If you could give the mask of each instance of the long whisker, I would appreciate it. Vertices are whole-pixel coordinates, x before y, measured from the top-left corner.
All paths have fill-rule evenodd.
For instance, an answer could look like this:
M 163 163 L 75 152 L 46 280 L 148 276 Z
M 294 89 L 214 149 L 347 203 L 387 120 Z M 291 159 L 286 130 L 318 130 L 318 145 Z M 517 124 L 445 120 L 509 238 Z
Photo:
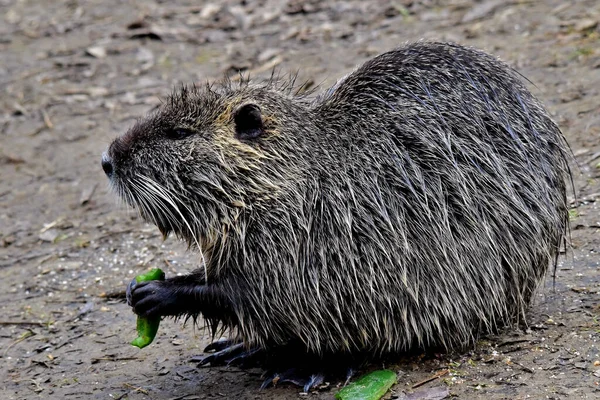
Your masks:
M 185 226 L 189 232 L 200 253 L 202 264 L 204 264 L 205 260 L 202 248 L 200 244 L 196 233 L 182 212 L 179 206 L 180 205 L 186 208 L 188 215 L 193 215 L 193 214 L 187 205 L 183 202 L 177 196 L 154 180 L 144 175 L 139 174 L 136 176 L 148 186 L 143 187 L 144 192 L 153 195 L 157 200 L 161 200 L 171 207 L 168 212 L 171 213 L 173 209 L 179 216 L 181 221 Z M 164 210 L 164 208 L 155 208 L 160 209 Z
M 146 210 L 156 210 L 152 213 L 155 214 L 159 210 L 164 214 L 158 216 L 164 218 L 169 225 L 174 225 L 178 224 L 178 219 L 168 207 L 164 207 L 164 205 L 161 200 L 161 197 L 157 196 L 154 192 L 148 189 L 146 185 L 139 183 L 135 182 L 136 189 L 138 193 L 140 193 L 148 203 Z

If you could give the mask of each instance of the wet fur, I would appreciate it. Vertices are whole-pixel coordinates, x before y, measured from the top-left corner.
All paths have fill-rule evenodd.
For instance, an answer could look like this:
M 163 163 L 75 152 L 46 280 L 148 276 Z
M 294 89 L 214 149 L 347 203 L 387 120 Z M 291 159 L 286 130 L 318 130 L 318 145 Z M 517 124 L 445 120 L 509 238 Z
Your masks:
M 496 59 L 480 51 L 450 44 L 414 43 L 373 58 L 318 96 L 298 96 L 289 82 L 271 81 L 255 84 L 246 81 L 179 90 L 157 110 L 112 144 L 109 152 L 115 167 L 111 182 L 117 192 L 166 235 L 173 232 L 201 251 L 202 268 L 191 275 L 142 286 L 134 295 L 138 314 L 203 315 L 213 327 L 223 323 L 249 347 L 271 348 L 295 342 L 311 353 L 386 353 L 441 346 L 449 349 L 473 344 L 480 334 L 522 321 L 533 294 L 557 256 L 568 225 L 565 181 L 569 175 L 565 140 L 540 103 L 528 91 L 517 73 Z M 265 131 L 254 140 L 237 139 L 232 114 L 243 104 L 259 105 Z M 170 140 L 165 133 L 182 127 L 194 133 L 181 140 Z

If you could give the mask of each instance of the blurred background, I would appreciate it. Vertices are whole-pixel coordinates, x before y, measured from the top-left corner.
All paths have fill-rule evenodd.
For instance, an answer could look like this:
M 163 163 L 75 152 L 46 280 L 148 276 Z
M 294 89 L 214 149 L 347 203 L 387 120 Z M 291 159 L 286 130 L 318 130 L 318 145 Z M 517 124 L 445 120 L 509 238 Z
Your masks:
M 135 335 L 135 317 L 121 299 L 127 282 L 150 267 L 160 267 L 170 275 L 193 270 L 198 257 L 173 238 L 163 242 L 157 229 L 142 222 L 135 213 L 120 205 L 110 192 L 100 165 L 100 156 L 113 138 L 122 133 L 180 83 L 201 83 L 244 73 L 256 78 L 269 76 L 273 69 L 294 73 L 308 87 L 327 87 L 362 61 L 406 42 L 422 39 L 452 41 L 479 47 L 502 58 L 532 81 L 531 89 L 547 106 L 572 146 L 575 191 L 571 198 L 571 250 L 560 259 L 555 282 L 549 276 L 529 315 L 530 326 L 517 334 L 486 338 L 473 350 L 431 357 L 407 356 L 391 367 L 400 374 L 391 398 L 436 399 L 454 395 L 460 398 L 597 398 L 600 376 L 598 292 L 600 288 L 600 34 L 600 5 L 599 1 L 455 0 L 336 1 L 332 0 L 166 1 L 0 1 L 0 308 L 0 349 L 3 399 L 39 398 L 106 399 L 298 398 L 298 389 L 290 386 L 259 392 L 260 370 L 198 369 L 186 359 L 201 352 L 210 339 L 204 329 L 165 320 L 153 345 L 140 351 L 128 344 Z M 330 399 L 334 392 L 330 387 L 309 397 Z

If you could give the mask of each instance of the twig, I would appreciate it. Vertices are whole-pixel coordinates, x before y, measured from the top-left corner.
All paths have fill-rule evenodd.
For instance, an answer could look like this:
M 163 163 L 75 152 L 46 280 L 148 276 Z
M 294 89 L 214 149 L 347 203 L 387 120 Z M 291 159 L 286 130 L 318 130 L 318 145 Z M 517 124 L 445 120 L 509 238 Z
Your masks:
M 54 350 L 56 350 L 73 341 L 85 335 L 85 333 L 81 333 L 71 337 L 59 344 L 54 347 Z
M 126 294 L 125 290 L 118 290 L 120 291 L 116 291 L 101 293 L 98 297 L 109 300 L 112 299 L 116 299 L 121 300 L 126 298 Z
M 447 369 L 438 372 L 432 376 L 428 378 L 413 385 L 412 388 L 413 389 L 417 388 L 426 384 L 432 381 L 448 374 L 449 373 L 449 369 Z
M 45 110 L 42 110 L 43 119 L 46 127 L 51 130 L 54 128 L 53 124 L 48 114 Z
M 15 82 L 15 81 L 24 80 L 38 74 L 40 74 L 48 70 L 44 67 L 43 69 L 33 70 L 24 73 L 18 76 L 11 77 L 11 78 L 4 81 L 0 82 L 0 86 L 2 86 Z
M 21 257 L 14 259 L 12 259 L 6 262 L 0 262 L 0 268 L 1 268 L 13 265 L 19 265 L 19 264 L 36 258 L 43 257 L 50 255 L 52 256 L 55 251 L 54 249 L 50 249 L 49 251 L 30 254 L 25 255 Z
M 534 373 L 534 370 L 530 368 L 525 366 L 520 363 L 513 361 L 512 363 L 518 366 L 523 370 L 526 372 L 530 373 Z
M 596 152 L 598 153 L 595 153 L 582 162 L 582 164 L 587 165 L 591 163 L 595 160 L 599 158 L 600 158 L 600 152 Z
M 43 327 L 46 326 L 44 323 L 35 321 L 0 321 L 0 325 L 31 325 Z
M 144 394 L 148 396 L 149 392 L 141 387 L 135 386 L 131 384 L 127 383 L 123 383 L 123 386 L 129 389 L 133 389 L 134 392 L 139 392 Z
M 25 340 L 30 337 L 31 337 L 37 334 L 33 331 L 29 329 L 26 333 L 25 333 L 18 339 L 13 342 L 7 346 L 3 354 L 3 357 L 5 357 L 9 350 L 15 345 Z
M 101 361 L 125 361 L 138 360 L 138 357 L 107 357 L 92 358 L 90 363 L 94 364 L 97 363 Z

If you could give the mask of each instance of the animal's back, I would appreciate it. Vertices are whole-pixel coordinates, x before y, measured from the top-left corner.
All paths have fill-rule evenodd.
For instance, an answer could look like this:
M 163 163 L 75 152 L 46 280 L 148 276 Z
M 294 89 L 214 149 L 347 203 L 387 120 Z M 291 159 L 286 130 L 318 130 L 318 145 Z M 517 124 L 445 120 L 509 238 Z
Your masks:
M 317 232 L 325 231 L 322 237 L 323 269 L 332 268 L 331 274 L 344 273 L 351 290 L 335 288 L 346 329 L 366 314 L 374 319 L 372 327 L 356 322 L 356 331 L 347 333 L 347 339 L 367 343 L 379 342 L 378 351 L 407 349 L 416 345 L 462 345 L 472 341 L 478 333 L 515 321 L 523 315 L 534 291 L 557 254 L 567 226 L 565 183 L 568 173 L 563 136 L 538 101 L 534 99 L 513 70 L 483 52 L 452 45 L 417 43 L 378 56 L 347 76 L 315 104 L 318 125 L 325 126 L 322 139 L 328 152 L 336 153 L 320 160 L 323 174 L 330 170 L 322 202 L 333 206 L 318 218 Z

